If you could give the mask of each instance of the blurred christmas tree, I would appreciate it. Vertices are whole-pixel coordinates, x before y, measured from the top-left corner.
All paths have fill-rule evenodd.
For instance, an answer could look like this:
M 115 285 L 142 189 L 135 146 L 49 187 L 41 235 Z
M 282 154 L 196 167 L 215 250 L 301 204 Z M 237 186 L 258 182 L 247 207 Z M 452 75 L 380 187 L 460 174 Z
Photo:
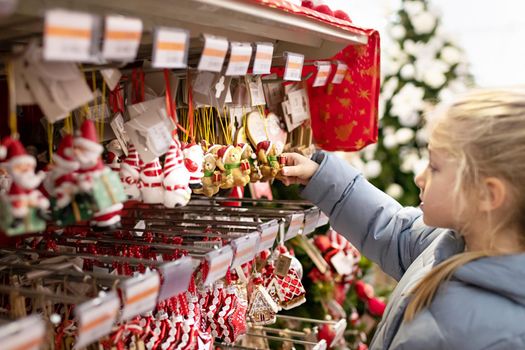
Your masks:
M 472 83 L 464 53 L 458 48 L 453 39 L 444 32 L 440 23 L 439 12 L 427 1 L 403 0 L 400 8 L 393 17 L 388 28 L 389 38 L 383 38 L 385 50 L 382 54 L 382 65 L 383 79 L 379 110 L 381 121 L 378 144 L 367 147 L 361 154 L 361 162 L 356 165 L 362 169 L 364 174 L 372 183 L 398 200 L 404 205 L 417 205 L 419 191 L 413 181 L 415 175 L 425 167 L 428 159 L 426 148 L 427 136 L 423 128 L 423 115 L 437 102 L 450 100 L 453 95 L 463 91 Z

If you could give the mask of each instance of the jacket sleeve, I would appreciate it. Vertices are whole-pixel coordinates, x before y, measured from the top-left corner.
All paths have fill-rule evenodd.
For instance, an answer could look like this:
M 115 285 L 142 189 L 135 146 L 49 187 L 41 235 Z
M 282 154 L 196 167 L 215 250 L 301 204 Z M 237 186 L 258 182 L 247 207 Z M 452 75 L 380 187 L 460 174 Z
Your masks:
M 315 155 L 315 160 L 321 165 L 303 191 L 302 196 L 318 206 L 330 219 L 330 223 L 335 230 L 346 237 L 351 243 L 367 257 L 377 263 L 384 271 L 398 281 L 413 261 L 433 240 L 438 235 L 439 231 L 422 225 L 422 213 L 419 209 L 410 207 L 404 208 L 392 198 L 376 188 L 363 178 L 361 174 L 343 160 L 331 154 L 320 152 Z

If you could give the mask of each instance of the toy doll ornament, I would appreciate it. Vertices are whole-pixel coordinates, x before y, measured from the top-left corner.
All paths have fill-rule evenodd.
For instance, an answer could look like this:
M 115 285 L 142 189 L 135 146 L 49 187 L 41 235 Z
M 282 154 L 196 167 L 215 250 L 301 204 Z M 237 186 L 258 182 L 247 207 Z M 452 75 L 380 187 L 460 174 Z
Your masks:
M 164 203 L 164 191 L 163 184 L 164 176 L 160 162 L 158 158 L 155 158 L 154 160 L 148 163 L 144 164 L 141 169 L 139 187 L 141 192 L 142 200 L 145 203 L 151 204 L 160 203 Z
M 191 197 L 191 190 L 189 186 L 190 174 L 184 163 L 184 159 L 180 141 L 179 141 L 177 136 L 175 135 L 165 159 L 163 171 L 164 175 L 163 185 L 164 187 L 164 205 L 169 208 L 187 205 Z
M 258 163 L 256 154 L 254 152 L 252 147 L 247 143 L 241 143 L 236 146 L 240 148 L 242 152 L 241 157 L 241 164 L 248 164 L 250 169 L 250 182 L 254 183 L 260 180 L 262 176 Z
M 241 167 L 242 162 L 241 161 L 242 149 L 237 147 L 231 146 L 225 146 L 218 151 L 217 156 L 217 166 L 222 172 L 222 177 L 221 188 L 228 189 L 237 186 L 245 187 L 250 181 L 250 166 L 246 163 Z
M 136 200 L 141 200 L 142 195 L 139 188 L 140 176 L 141 161 L 138 153 L 134 145 L 130 143 L 128 146 L 128 154 L 120 165 L 119 175 L 122 183 L 123 183 L 125 193 L 129 199 Z
M 121 165 L 120 166 L 121 162 L 120 158 L 124 153 L 120 144 L 118 140 L 114 139 L 108 143 L 106 147 L 107 151 L 105 161 L 106 165 L 108 165 L 110 169 L 118 173 L 119 173 Z
M 261 172 L 262 176 L 261 181 L 268 181 L 273 179 L 277 177 L 286 163 L 285 157 L 281 156 L 279 151 L 274 143 L 270 141 L 262 141 L 257 144 L 257 158 Z
M 212 197 L 213 195 L 217 194 L 220 188 L 221 180 L 221 172 L 217 170 L 217 160 L 214 154 L 210 153 L 206 153 L 204 157 L 204 161 L 203 166 L 204 174 L 202 180 L 202 188 L 194 190 L 198 194 L 203 194 L 208 197 Z
M 45 176 L 43 172 L 35 173 L 36 161 L 34 157 L 28 154 L 19 140 L 7 136 L 0 147 L 0 160 L 3 166 L 12 180 L 7 193 L 0 194 L 0 227 L 8 235 L 13 235 L 44 230 L 46 226 L 45 220 L 47 219 L 46 211 L 49 207 L 49 202 L 38 189 Z
M 204 152 L 201 146 L 197 144 L 191 144 L 184 147 L 183 151 L 184 159 L 184 163 L 186 167 L 190 173 L 190 178 L 189 185 L 192 190 L 202 187 L 202 178 L 204 175 L 202 168 L 204 156 Z

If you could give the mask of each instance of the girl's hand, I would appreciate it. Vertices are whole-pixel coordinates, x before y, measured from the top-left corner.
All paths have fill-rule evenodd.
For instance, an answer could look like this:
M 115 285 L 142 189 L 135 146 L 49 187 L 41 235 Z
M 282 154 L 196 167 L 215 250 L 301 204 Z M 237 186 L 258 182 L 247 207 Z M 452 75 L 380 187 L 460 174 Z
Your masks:
M 286 157 L 287 164 L 282 170 L 282 177 L 279 179 L 286 185 L 294 184 L 298 183 L 304 185 L 308 183 L 310 179 L 315 173 L 319 167 L 319 164 L 297 153 L 285 153 L 282 155 Z

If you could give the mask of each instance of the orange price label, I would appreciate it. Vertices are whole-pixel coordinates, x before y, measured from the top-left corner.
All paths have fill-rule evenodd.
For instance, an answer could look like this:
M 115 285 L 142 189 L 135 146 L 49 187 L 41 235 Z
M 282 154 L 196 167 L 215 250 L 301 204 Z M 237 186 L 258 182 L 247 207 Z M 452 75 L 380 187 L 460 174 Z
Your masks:
M 239 76 L 246 75 L 248 69 L 252 54 L 252 47 L 250 43 L 237 43 L 231 42 L 231 51 L 228 66 L 225 75 L 230 76 Z
M 224 277 L 227 271 L 231 264 L 233 257 L 233 251 L 231 245 L 227 245 L 223 247 L 209 252 L 204 256 L 208 264 L 209 268 L 206 278 L 204 282 L 205 285 L 210 285 L 216 281 Z
M 102 55 L 106 60 L 128 61 L 135 60 L 139 46 L 142 34 L 143 24 L 141 20 L 137 18 L 132 18 L 120 16 L 108 16 L 105 20 L 105 31 Z
M 342 83 L 348 69 L 348 67 L 346 64 L 339 62 L 336 69 L 336 72 L 332 80 L 333 85 L 334 84 L 338 84 Z
M 120 321 L 124 321 L 149 311 L 153 310 L 156 305 L 160 286 L 160 275 L 156 272 L 148 272 L 148 273 L 135 277 L 129 279 L 123 282 L 123 288 L 122 286 L 124 301 L 124 306 L 121 314 Z
M 155 36 L 153 52 L 153 66 L 156 68 L 183 68 L 187 67 L 187 58 L 189 43 L 189 33 L 188 31 L 176 28 L 159 27 L 155 32 Z
M 9 350 L 40 350 L 44 342 L 46 334 L 46 326 L 43 319 L 39 316 L 33 315 L 28 317 L 22 318 L 12 322 L 7 323 L 0 328 L 0 341 L 2 345 L 2 349 Z
M 253 74 L 268 74 L 270 73 L 273 55 L 274 48 L 273 44 L 269 43 L 256 43 L 256 53 L 253 65 Z
M 84 347 L 97 340 L 105 336 L 111 332 L 112 328 L 116 321 L 120 303 L 118 296 L 115 292 L 108 292 L 105 296 L 90 300 L 79 305 L 75 309 L 75 316 L 78 322 L 78 334 L 76 346 L 80 348 Z
M 317 72 L 315 80 L 314 79 L 313 87 L 325 86 L 327 82 L 331 70 L 331 66 L 330 62 L 317 62 L 316 64 L 318 69 Z
M 284 75 L 284 80 L 293 81 L 301 81 L 302 72 L 304 61 L 304 55 L 300 54 L 292 53 L 288 52 L 285 53 L 286 57 L 286 63 Z
M 202 71 L 220 72 L 222 69 L 229 45 L 228 40 L 224 38 L 211 36 L 209 35 L 204 35 L 205 42 L 203 51 L 199 62 L 198 69 Z

